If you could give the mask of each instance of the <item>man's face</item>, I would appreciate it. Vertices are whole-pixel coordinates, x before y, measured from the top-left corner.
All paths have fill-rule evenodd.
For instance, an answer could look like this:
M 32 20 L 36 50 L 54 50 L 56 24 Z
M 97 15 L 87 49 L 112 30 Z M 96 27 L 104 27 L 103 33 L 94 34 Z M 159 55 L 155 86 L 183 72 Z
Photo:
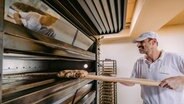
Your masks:
M 151 51 L 153 47 L 153 40 L 151 39 L 144 39 L 146 40 L 135 42 L 137 43 L 137 47 L 138 47 L 140 53 L 143 54 L 149 54 Z

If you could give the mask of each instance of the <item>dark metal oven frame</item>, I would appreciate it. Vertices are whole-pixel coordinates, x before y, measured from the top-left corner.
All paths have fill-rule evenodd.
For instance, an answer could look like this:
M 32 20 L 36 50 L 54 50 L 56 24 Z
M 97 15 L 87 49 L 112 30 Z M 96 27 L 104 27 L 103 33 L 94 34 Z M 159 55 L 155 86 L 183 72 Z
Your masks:
M 88 72 L 96 74 L 97 70 L 98 57 L 97 53 L 98 49 L 97 50 L 98 40 L 93 37 L 94 42 L 93 47 L 89 50 L 84 50 L 52 38 L 43 35 L 29 30 L 23 27 L 4 20 L 4 0 L 0 0 L 0 50 L 1 84 L 1 99 L 0 103 L 7 104 L 28 104 L 32 103 L 39 104 L 75 104 L 97 103 L 97 82 L 92 80 L 78 79 L 72 79 L 58 78 L 54 75 L 50 75 L 52 73 L 56 73 L 59 71 L 67 69 L 83 69 L 88 71 Z M 28 76 L 24 73 L 44 73 L 48 74 L 48 75 Z M 84 64 L 88 64 L 88 68 L 84 68 Z M 21 76 L 15 76 L 19 74 Z

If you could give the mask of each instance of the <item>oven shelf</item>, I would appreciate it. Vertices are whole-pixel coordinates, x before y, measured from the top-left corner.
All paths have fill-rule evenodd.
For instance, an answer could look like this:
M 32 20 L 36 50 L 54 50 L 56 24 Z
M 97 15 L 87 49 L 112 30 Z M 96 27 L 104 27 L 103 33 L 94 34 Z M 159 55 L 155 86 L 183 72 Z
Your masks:
M 76 79 L 72 79 L 74 80 L 62 81 L 64 80 L 58 81 L 56 81 L 48 83 L 42 84 L 44 85 L 38 86 L 32 87 L 28 89 L 23 89 L 21 90 L 17 87 L 17 90 L 15 85 L 14 88 L 15 86 L 15 91 L 11 93 L 3 93 L 2 96 L 3 94 L 2 104 L 13 104 L 11 103 L 18 104 L 22 104 L 22 103 L 26 104 L 35 103 L 40 104 L 44 104 L 44 102 L 48 102 L 53 103 L 58 101 L 59 99 L 61 104 L 62 100 L 64 101 L 66 100 L 65 98 L 70 95 L 73 96 L 78 89 L 83 87 L 84 86 L 88 85 L 88 83 L 92 82 L 92 80 Z M 88 89 L 85 92 L 85 89 L 83 93 L 82 97 L 83 96 L 87 93 L 88 93 L 92 86 L 93 85 L 89 85 Z M 38 85 L 38 81 L 37 83 L 32 83 L 32 85 Z M 23 86 L 27 86 L 22 84 L 21 86 L 23 87 L 20 88 L 24 88 Z M 82 89 L 81 92 L 83 91 Z M 28 88 L 28 86 L 26 87 Z
M 79 48 L 63 42 L 49 37 L 47 37 L 41 34 L 36 33 L 18 25 L 5 21 L 4 40 L 4 48 L 6 53 L 18 53 L 35 54 L 46 55 L 55 56 L 72 58 L 81 59 L 95 60 L 96 58 L 95 53 L 81 49 Z M 22 29 L 23 28 L 25 29 Z

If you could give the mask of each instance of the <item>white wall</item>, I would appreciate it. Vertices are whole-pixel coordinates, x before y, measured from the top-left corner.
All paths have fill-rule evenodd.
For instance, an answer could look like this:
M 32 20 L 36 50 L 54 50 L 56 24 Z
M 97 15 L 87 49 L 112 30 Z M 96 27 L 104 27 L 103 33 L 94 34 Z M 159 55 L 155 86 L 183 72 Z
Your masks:
M 125 77 L 129 77 L 131 73 L 135 60 L 141 56 L 138 51 L 136 44 L 134 44 L 130 42 L 129 43 L 127 42 L 128 43 L 102 44 L 101 43 L 100 49 L 101 47 L 100 54 L 101 53 L 100 57 L 102 60 L 106 58 L 111 59 L 117 60 L 117 76 Z M 159 47 L 164 50 L 167 51 L 179 53 L 183 53 L 184 55 L 184 25 L 179 25 L 177 26 L 167 27 L 162 29 L 157 32 L 158 33 L 160 34 Z M 119 84 L 118 85 L 118 104 L 142 104 L 142 101 L 140 95 L 140 87 L 141 86 L 137 85 L 133 87 L 129 87 Z

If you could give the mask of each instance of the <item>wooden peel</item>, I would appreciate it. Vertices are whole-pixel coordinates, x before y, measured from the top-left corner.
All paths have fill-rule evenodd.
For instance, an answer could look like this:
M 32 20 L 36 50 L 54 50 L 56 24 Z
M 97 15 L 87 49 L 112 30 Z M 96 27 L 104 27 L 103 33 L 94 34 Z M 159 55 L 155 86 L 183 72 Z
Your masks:
M 88 74 L 88 72 L 84 70 L 62 70 L 64 71 L 57 72 L 41 73 L 30 73 L 14 74 L 7 74 L 3 75 L 3 77 L 12 78 L 17 77 L 32 76 L 43 76 L 41 75 L 46 76 L 56 76 L 57 74 L 57 77 L 62 78 L 82 78 L 96 80 L 104 81 L 113 82 L 120 82 L 118 83 L 128 82 L 142 85 L 151 86 L 159 86 L 160 82 L 155 81 L 146 79 L 136 78 L 123 78 L 108 76 L 102 76 L 92 75 Z
M 113 82 L 121 82 L 119 83 L 128 82 L 142 85 L 151 86 L 159 86 L 160 82 L 158 82 L 151 80 L 146 79 L 134 78 L 122 78 L 107 76 L 102 76 L 92 75 L 88 74 L 88 72 L 84 70 L 66 70 L 62 71 L 58 73 L 58 77 L 73 78 L 82 78 L 96 80 L 104 81 Z
M 90 75 L 88 75 L 83 78 L 89 79 L 98 80 L 112 82 L 120 82 L 118 83 L 128 82 L 142 85 L 151 86 L 159 86 L 160 82 L 155 81 L 146 79 L 136 78 L 120 78 L 116 77 L 104 76 Z

